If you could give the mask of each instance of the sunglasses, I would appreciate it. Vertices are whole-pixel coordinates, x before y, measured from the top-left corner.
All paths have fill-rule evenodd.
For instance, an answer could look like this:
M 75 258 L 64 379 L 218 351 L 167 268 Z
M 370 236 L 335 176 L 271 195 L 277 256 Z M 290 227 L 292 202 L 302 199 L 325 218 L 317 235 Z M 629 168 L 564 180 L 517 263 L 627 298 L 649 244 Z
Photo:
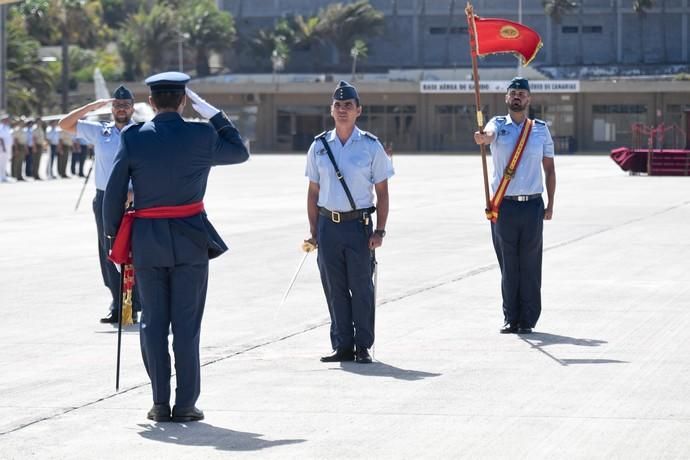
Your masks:
M 114 103 L 113 106 L 114 109 L 130 109 L 134 106 L 130 103 Z

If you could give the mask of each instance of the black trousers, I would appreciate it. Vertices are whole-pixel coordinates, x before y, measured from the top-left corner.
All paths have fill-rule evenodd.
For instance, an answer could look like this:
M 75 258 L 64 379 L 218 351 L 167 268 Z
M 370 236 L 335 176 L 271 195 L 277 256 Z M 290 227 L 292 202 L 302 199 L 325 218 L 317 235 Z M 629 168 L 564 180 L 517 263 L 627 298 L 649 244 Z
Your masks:
M 171 375 L 171 364 L 168 343 L 169 329 L 172 325 L 173 341 L 172 346 L 175 358 L 176 382 L 175 405 L 181 408 L 189 408 L 195 405 L 200 393 L 200 359 L 199 354 L 200 332 L 206 297 L 208 278 L 208 262 L 196 265 L 183 265 L 172 267 L 135 268 L 135 277 L 142 303 L 146 306 L 141 316 L 140 339 L 143 361 L 152 384 L 154 404 L 169 404 L 171 393 L 170 381 Z
M 355 346 L 369 348 L 374 344 L 374 321 L 375 309 L 374 289 L 372 277 L 374 261 L 372 252 L 368 247 L 368 241 L 372 231 L 372 223 L 365 224 L 358 220 L 336 223 L 325 217 L 319 215 L 317 237 L 319 249 L 317 259 L 331 319 L 331 344 L 333 349 L 351 349 Z
M 501 272 L 501 284 L 504 318 L 505 322 L 532 329 L 538 321 L 541 311 L 541 289 L 544 205 L 542 198 L 523 202 L 504 200 L 501 205 L 497 222 L 491 224 L 493 242 Z

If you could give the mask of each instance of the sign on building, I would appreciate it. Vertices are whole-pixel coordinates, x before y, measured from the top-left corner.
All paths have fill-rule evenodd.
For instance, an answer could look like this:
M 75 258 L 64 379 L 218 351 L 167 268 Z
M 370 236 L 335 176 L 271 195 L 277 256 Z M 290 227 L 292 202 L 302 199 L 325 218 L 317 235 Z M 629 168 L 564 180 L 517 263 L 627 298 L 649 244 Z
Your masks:
M 469 93 L 474 92 L 474 83 L 471 81 L 420 81 L 420 93 Z M 531 93 L 575 93 L 580 92 L 580 80 L 530 80 Z M 482 93 L 506 93 L 507 81 L 480 81 L 479 88 Z

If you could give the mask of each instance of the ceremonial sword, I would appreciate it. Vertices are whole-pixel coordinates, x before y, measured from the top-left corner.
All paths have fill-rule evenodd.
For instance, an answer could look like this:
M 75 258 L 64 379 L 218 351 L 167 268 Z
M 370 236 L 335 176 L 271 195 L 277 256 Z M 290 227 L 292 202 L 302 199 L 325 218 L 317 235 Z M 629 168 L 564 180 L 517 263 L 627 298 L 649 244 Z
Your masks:
M 87 173 L 85 180 L 79 196 L 75 206 L 75 211 L 77 211 L 79 207 L 80 203 L 91 174 L 95 163 L 95 158 L 94 158 Z
M 305 253 L 301 259 L 293 276 L 288 286 L 280 303 L 278 308 L 281 308 L 285 302 L 293 286 L 304 263 L 310 252 L 314 251 L 317 247 L 317 245 L 308 240 L 305 240 L 302 245 L 302 248 Z

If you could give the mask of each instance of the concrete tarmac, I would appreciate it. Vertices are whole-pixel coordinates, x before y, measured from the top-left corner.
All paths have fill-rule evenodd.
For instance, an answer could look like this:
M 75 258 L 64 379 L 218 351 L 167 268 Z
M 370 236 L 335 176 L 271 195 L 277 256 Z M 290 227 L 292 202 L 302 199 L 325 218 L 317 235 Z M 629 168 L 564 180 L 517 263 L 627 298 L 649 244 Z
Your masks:
M 208 298 L 202 330 L 202 391 L 198 406 L 206 412 L 205 421 L 191 424 L 151 423 L 145 416 L 152 403 L 150 385 L 141 360 L 137 326 L 125 330 L 120 392 L 114 390 L 116 329 L 98 322 L 110 303 L 98 267 L 91 184 L 77 213 L 73 208 L 83 181 L 74 179 L 0 185 L 0 459 L 103 459 L 326 458 L 653 459 L 690 458 L 690 244 L 690 177 L 627 176 L 606 156 L 565 156 L 556 158 L 558 184 L 554 220 L 545 223 L 542 317 L 532 335 L 499 335 L 502 320 L 499 273 L 485 216 L 479 156 L 395 156 L 396 175 L 390 182 L 391 212 L 384 245 L 377 253 L 380 266 L 374 364 L 321 364 L 318 357 L 329 352 L 328 319 L 314 254 L 309 256 L 284 306 L 279 303 L 302 255 L 299 244 L 307 236 L 305 156 L 256 155 L 245 165 L 213 169 L 205 202 L 209 217 L 231 248 L 228 254 L 212 262 Z

